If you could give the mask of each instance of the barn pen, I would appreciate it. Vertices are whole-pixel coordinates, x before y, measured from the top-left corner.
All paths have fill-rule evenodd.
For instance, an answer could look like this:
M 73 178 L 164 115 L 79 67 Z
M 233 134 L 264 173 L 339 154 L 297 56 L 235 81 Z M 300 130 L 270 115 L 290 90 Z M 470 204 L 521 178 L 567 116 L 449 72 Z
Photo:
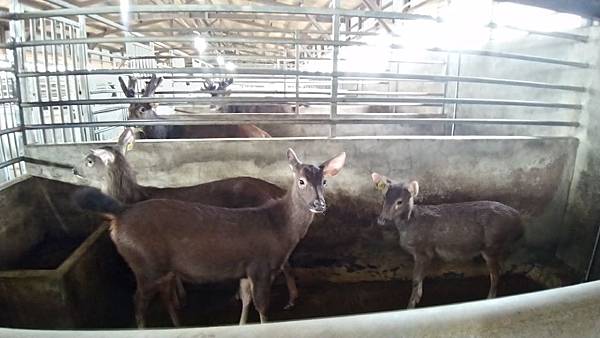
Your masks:
M 600 105 L 600 1 L 505 0 L 214 0 L 210 1 L 124 0 L 0 0 L 0 336 L 231 337 L 537 336 L 600 336 L 600 261 L 597 257 L 600 230 L 600 120 L 592 114 Z M 114 227 L 124 226 L 120 215 L 154 198 L 184 199 L 186 210 L 210 210 L 225 229 L 240 225 L 239 211 L 266 216 L 265 227 L 276 228 L 269 208 L 288 190 L 291 199 L 297 191 L 313 192 L 306 232 L 290 239 L 291 255 L 278 254 L 266 324 L 239 325 L 246 272 L 231 278 L 200 281 L 185 272 L 172 250 L 160 257 L 170 257 L 173 297 L 156 298 L 147 306 L 144 331 L 136 329 L 134 296 L 139 276 L 133 274 Z M 74 201 L 81 186 L 93 186 L 122 203 L 108 223 L 105 215 L 82 210 Z M 252 254 L 239 254 L 243 249 L 215 247 L 214 258 L 237 252 L 230 270 L 243 266 L 269 245 L 225 230 L 217 243 L 251 242 Z M 405 227 L 416 217 L 433 217 L 431 239 L 407 243 Z M 494 200 L 489 210 L 446 216 L 439 204 Z M 496 299 L 486 299 L 491 282 L 486 248 L 502 251 Z M 490 230 L 494 215 L 510 213 L 515 236 L 496 244 L 500 226 Z M 391 201 L 389 182 L 402 182 L 408 197 Z M 381 217 L 384 199 L 393 202 L 395 228 Z M 175 301 L 182 328 L 174 328 L 166 306 Z M 212 236 L 220 232 L 201 222 L 189 226 Z M 165 243 L 168 223 L 151 237 L 157 243 Z M 263 319 L 252 307 L 246 321 L 257 324 Z M 419 274 L 420 255 L 428 256 L 425 272 Z M 423 298 L 406 306 L 420 287 Z M 460 258 L 456 251 L 477 253 Z M 215 266 L 209 258 L 195 262 Z M 300 162 L 318 165 L 303 170 Z M 177 216 L 168 207 L 163 216 Z M 416 208 L 405 213 L 401 204 Z

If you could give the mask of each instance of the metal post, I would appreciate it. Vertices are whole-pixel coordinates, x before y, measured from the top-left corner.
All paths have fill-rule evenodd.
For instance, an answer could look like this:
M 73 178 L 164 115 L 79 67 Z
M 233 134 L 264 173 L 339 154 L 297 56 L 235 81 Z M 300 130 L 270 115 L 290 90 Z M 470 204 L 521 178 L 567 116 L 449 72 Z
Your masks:
M 295 113 L 299 115 L 299 101 L 298 103 L 299 97 L 299 76 L 300 75 L 296 74 L 295 81 L 295 88 L 296 102 L 295 106 L 296 108 Z M 295 42 L 295 68 L 298 73 L 299 71 L 299 44 Z M 298 31 L 294 31 L 294 36 L 295 40 L 298 40 Z
M 44 76 L 46 85 L 47 101 L 53 101 L 51 87 L 50 76 Z M 48 59 L 48 51 L 47 47 L 50 46 L 44 46 L 42 50 L 43 52 L 44 71 L 49 73 L 48 64 L 49 64 Z M 42 41 L 46 40 L 46 23 L 44 18 L 40 18 L 40 25 L 41 39 Z M 54 116 L 54 106 L 48 106 L 48 111 L 50 118 L 51 123 L 55 125 Z M 54 128 L 52 131 L 52 143 L 56 143 L 56 131 Z
M 330 117 L 332 120 L 336 118 L 338 113 L 337 97 L 338 91 L 338 69 L 339 49 L 339 45 L 336 43 L 339 42 L 339 22 L 340 18 L 337 10 L 332 17 L 332 39 L 334 43 L 333 47 L 332 64 L 331 96 Z M 330 128 L 330 137 L 332 138 L 336 137 L 337 132 L 336 128 L 336 124 L 331 123 Z M 340 5 L 340 0 L 332 0 L 333 9 L 335 10 L 339 9 Z
M 68 70 L 68 63 L 67 61 L 68 51 L 64 44 L 62 47 L 63 63 L 64 71 Z M 69 75 L 65 76 L 67 99 L 71 100 L 70 80 Z M 68 113 L 69 115 L 68 122 L 71 123 L 73 122 L 73 106 L 68 106 Z M 65 23 L 61 23 L 61 37 L 66 40 L 66 34 Z M 69 128 L 71 135 L 71 142 L 75 142 L 76 139 L 75 134 L 75 128 Z
M 458 53 L 457 68 L 457 79 L 455 87 L 455 99 L 458 99 L 459 95 L 459 89 L 461 70 L 461 55 L 462 54 Z M 453 110 L 452 119 L 456 119 L 457 115 L 458 107 L 458 103 L 454 103 L 453 106 Z M 452 124 L 451 129 L 451 136 L 455 136 L 455 124 Z
M 58 101 L 62 101 L 62 96 L 60 76 L 56 75 L 56 81 L 57 95 Z M 54 67 L 55 71 L 58 71 L 58 50 L 57 46 L 53 46 L 52 50 L 54 58 Z M 52 40 L 56 39 L 57 35 L 56 26 L 56 21 L 51 19 L 51 38 Z M 59 107 L 60 113 L 60 124 L 64 123 L 64 106 L 60 105 Z M 62 133 L 62 143 L 66 142 L 66 137 L 65 128 L 61 129 Z
M 35 19 L 30 19 L 31 41 L 36 40 L 36 28 Z M 42 101 L 41 94 L 41 90 L 40 81 L 39 77 L 35 77 L 36 89 L 37 90 L 36 95 L 36 99 L 41 102 Z M 33 49 L 33 54 L 34 68 L 35 72 L 39 72 L 38 65 L 37 49 L 35 46 Z M 41 124 L 45 124 L 44 114 L 42 107 L 39 107 L 38 110 L 40 122 Z M 42 133 L 42 139 L 43 145 L 47 143 L 46 131 L 44 130 L 40 133 Z
M 22 51 L 17 48 L 13 48 L 13 63 L 15 80 L 14 84 L 15 86 L 14 90 L 14 94 L 18 101 L 17 104 L 19 112 L 19 122 L 21 129 L 23 142 L 24 146 L 28 144 L 27 139 L 27 134 L 25 130 L 25 122 L 24 113 L 23 109 L 21 105 L 22 99 L 20 78 L 19 78 L 18 74 L 20 70 L 20 66 L 19 62 Z M 10 23 L 10 32 L 11 38 L 13 42 L 18 42 L 17 38 L 19 33 L 23 33 L 24 24 L 22 22 L 11 20 Z M 11 11 L 16 13 L 22 10 L 19 0 L 13 0 L 11 4 Z

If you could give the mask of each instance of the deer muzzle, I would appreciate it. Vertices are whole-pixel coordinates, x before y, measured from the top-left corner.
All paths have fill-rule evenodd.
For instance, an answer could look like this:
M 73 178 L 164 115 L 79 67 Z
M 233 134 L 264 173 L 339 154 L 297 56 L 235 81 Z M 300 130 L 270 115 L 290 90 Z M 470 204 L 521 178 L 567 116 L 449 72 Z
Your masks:
M 314 213 L 322 213 L 326 211 L 326 205 L 325 201 L 320 199 L 317 199 L 313 201 L 311 206 L 310 211 Z

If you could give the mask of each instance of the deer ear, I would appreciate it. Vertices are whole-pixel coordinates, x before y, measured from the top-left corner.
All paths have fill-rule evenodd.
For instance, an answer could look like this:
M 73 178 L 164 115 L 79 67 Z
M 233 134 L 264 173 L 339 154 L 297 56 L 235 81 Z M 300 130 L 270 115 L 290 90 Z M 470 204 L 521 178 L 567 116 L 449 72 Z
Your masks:
M 118 143 L 119 147 L 120 145 L 121 153 L 124 154 L 127 152 L 132 150 L 135 142 L 135 132 L 133 128 L 129 127 L 127 127 L 119 137 Z
M 408 189 L 411 194 L 413 198 L 417 196 L 419 192 L 419 185 L 417 181 L 411 181 L 408 185 Z
M 296 154 L 292 148 L 289 148 L 287 151 L 287 156 L 289 165 L 293 172 L 301 163 Z
M 114 154 L 106 149 L 100 149 L 91 149 L 92 154 L 100 159 L 106 165 L 110 164 L 110 163 L 114 162 L 115 158 Z
M 381 191 L 382 193 L 386 193 L 390 186 L 392 182 L 386 177 L 377 173 L 372 173 L 371 176 L 377 190 Z
M 344 165 L 345 164 L 346 154 L 347 153 L 343 152 L 326 161 L 320 165 L 320 169 L 321 167 L 325 176 L 333 176 L 337 175 Z

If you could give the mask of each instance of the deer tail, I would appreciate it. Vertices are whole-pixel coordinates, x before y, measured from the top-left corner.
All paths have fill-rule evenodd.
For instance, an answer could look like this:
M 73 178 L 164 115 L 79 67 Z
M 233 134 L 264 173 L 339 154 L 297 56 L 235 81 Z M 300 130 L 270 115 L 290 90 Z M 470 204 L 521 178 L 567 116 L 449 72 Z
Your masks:
M 127 206 L 113 198 L 103 193 L 99 189 L 88 187 L 77 190 L 72 196 L 72 199 L 75 205 L 81 209 L 101 214 L 110 220 L 114 220 L 119 215 L 127 209 Z

